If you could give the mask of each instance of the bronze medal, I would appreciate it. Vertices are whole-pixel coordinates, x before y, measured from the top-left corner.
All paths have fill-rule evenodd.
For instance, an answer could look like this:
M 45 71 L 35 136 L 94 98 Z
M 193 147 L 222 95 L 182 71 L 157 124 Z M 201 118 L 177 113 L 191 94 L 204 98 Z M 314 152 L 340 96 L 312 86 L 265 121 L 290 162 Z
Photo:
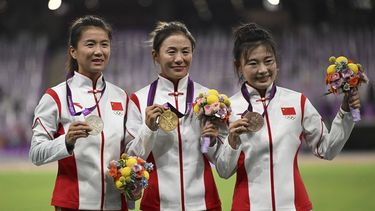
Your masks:
M 159 127 L 166 132 L 169 132 L 173 130 L 177 127 L 178 123 L 178 119 L 177 115 L 173 112 L 169 110 L 166 110 L 160 115 L 159 120 Z
M 86 123 L 89 125 L 92 130 L 88 133 L 91 135 L 98 135 L 103 130 L 104 124 L 101 118 L 95 115 L 91 115 L 85 119 Z
M 248 130 L 252 132 L 256 132 L 260 130 L 263 126 L 264 125 L 264 121 L 263 116 L 256 112 L 247 112 L 243 117 L 247 118 L 249 123 L 249 125 Z

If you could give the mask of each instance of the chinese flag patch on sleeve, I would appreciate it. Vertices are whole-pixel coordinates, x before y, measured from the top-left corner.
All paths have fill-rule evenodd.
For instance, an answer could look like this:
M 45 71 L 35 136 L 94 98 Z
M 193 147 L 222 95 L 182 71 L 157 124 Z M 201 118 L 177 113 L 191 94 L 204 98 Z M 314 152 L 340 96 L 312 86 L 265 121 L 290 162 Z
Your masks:
M 123 108 L 121 102 L 111 102 L 111 104 L 112 110 L 117 111 L 123 111 Z
M 282 113 L 284 116 L 291 115 L 296 115 L 296 113 L 294 107 L 282 107 L 281 109 Z

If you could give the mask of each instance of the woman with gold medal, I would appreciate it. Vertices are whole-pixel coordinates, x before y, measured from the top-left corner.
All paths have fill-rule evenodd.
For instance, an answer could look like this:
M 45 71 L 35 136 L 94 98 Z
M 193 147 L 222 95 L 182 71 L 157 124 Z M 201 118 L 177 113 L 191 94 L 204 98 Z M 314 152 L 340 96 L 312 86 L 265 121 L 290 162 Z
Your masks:
M 177 22 L 159 22 L 151 35 L 152 54 L 154 61 L 160 68 L 159 78 L 149 85 L 132 94 L 128 109 L 126 149 L 128 154 L 138 156 L 154 164 L 154 169 L 150 174 L 149 186 L 144 191 L 144 195 L 141 202 L 141 210 L 161 210 L 165 211 L 188 210 L 221 210 L 220 201 L 210 166 L 210 161 L 214 162 L 218 146 L 219 132 L 218 126 L 210 123 L 202 127 L 199 120 L 192 110 L 192 104 L 197 96 L 208 89 L 197 83 L 192 81 L 188 74 L 196 41 L 183 23 Z M 211 137 L 210 147 L 205 154 L 200 151 L 200 136 Z
M 233 197 L 232 210 L 273 211 L 279 210 L 288 211 L 309 211 L 313 209 L 299 173 L 297 158 L 302 142 L 306 143 L 310 148 L 313 154 L 319 158 L 331 160 L 339 153 L 348 139 L 354 126 L 353 120 L 349 112 L 349 107 L 360 108 L 360 101 L 358 92 L 354 92 L 351 97 L 345 96 L 329 131 L 325 126 L 320 115 L 304 94 L 276 85 L 275 82 L 278 71 L 278 64 L 276 47 L 271 34 L 256 24 L 250 23 L 238 27 L 234 34 L 234 46 L 233 50 L 236 72 L 243 83 L 240 91 L 231 97 L 232 116 L 230 120 L 228 137 L 221 148 L 216 167 L 220 176 L 226 178 L 236 174 L 236 183 Z
M 68 47 L 68 72 L 66 81 L 46 91 L 35 110 L 30 155 L 32 162 L 37 165 L 58 161 L 58 171 L 51 204 L 59 211 L 92 210 L 127 210 L 125 199 L 115 187 L 112 178 L 107 173 L 107 165 L 112 160 L 117 160 L 120 156 L 124 149 L 124 126 L 126 113 L 127 95 L 123 90 L 104 79 L 103 72 L 108 64 L 110 56 L 112 33 L 111 26 L 99 17 L 91 16 L 84 16 L 76 20 L 71 26 Z

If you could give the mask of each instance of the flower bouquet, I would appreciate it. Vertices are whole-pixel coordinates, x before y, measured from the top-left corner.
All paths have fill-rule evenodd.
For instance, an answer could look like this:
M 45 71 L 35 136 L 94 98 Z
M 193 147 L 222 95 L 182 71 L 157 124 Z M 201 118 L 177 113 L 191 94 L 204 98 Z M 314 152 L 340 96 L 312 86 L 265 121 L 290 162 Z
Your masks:
M 228 121 L 231 111 L 230 102 L 227 96 L 223 94 L 219 94 L 218 90 L 213 89 L 209 89 L 206 93 L 200 93 L 196 99 L 193 105 L 193 109 L 194 113 L 198 115 L 198 117 L 202 122 L 203 126 L 208 121 L 215 123 L 216 122 L 224 122 Z M 210 137 L 201 137 L 201 150 L 204 154 L 208 152 L 208 148 L 210 144 Z
M 127 154 L 123 153 L 120 160 L 116 161 L 117 160 L 113 160 L 109 163 L 108 170 L 108 175 L 114 178 L 115 185 L 118 190 L 125 194 L 128 202 L 128 206 L 130 209 L 134 209 L 134 201 L 140 199 L 142 195 L 142 190 L 148 186 L 149 173 L 153 168 L 153 163 L 148 163 L 139 157 L 129 156 Z
M 329 65 L 327 69 L 327 73 L 325 81 L 328 86 L 328 92 L 325 94 L 327 95 L 332 93 L 336 95 L 342 93 L 347 93 L 350 95 L 352 91 L 358 87 L 363 82 L 368 83 L 368 78 L 364 72 L 361 65 L 353 63 L 353 61 L 349 60 L 344 56 L 336 57 L 330 56 L 329 61 L 334 64 Z M 350 108 L 351 113 L 354 122 L 358 122 L 361 118 L 359 109 L 354 109 Z

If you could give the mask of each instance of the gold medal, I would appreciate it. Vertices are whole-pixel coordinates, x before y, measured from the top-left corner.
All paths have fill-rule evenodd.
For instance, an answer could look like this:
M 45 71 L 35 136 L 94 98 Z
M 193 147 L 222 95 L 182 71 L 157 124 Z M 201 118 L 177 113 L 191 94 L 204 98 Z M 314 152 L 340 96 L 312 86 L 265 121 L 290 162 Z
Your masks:
M 246 113 L 243 117 L 247 118 L 249 123 L 249 125 L 248 130 L 252 132 L 256 132 L 260 130 L 263 126 L 264 125 L 264 121 L 263 116 L 256 112 L 246 112 Z
M 159 127 L 165 131 L 166 132 L 172 131 L 173 130 L 177 127 L 178 123 L 178 119 L 177 115 L 173 112 L 169 110 L 166 110 L 160 115 L 159 120 Z
M 92 130 L 88 133 L 91 135 L 98 135 L 103 130 L 104 124 L 101 118 L 95 115 L 90 115 L 92 116 L 88 116 L 85 120 L 88 125 L 89 125 Z

